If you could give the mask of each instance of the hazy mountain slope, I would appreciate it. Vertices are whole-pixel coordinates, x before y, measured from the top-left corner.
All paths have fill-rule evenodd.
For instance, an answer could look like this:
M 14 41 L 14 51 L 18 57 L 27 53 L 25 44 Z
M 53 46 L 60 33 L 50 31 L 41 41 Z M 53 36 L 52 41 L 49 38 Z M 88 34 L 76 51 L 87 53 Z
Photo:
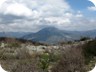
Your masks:
M 70 41 L 80 39 L 82 37 L 89 37 L 93 38 L 96 37 L 96 30 L 82 31 L 72 31 L 60 30 L 56 28 L 52 27 L 49 27 L 42 29 L 39 31 L 35 33 L 29 32 L 5 32 L 7 33 L 0 32 L 0 37 L 12 37 L 25 39 L 34 41 L 38 42 L 49 43 L 56 43 L 64 41 Z
M 0 37 L 12 37 L 19 38 L 30 33 L 31 32 L 5 32 L 7 33 L 3 32 L 0 32 Z
M 75 32 L 71 31 L 66 31 L 60 30 L 56 28 L 52 27 L 49 27 L 45 28 L 36 33 L 33 33 L 23 36 L 24 39 L 32 40 L 35 41 L 49 43 L 57 43 L 63 41 L 67 41 L 76 39 L 80 38 L 80 34 L 79 36 L 77 32 L 77 35 Z M 75 38 L 75 36 L 76 36 L 76 37 Z
M 96 30 L 91 30 L 83 32 L 83 35 L 86 36 L 93 38 L 95 38 L 96 36 Z
M 72 40 L 70 41 L 80 39 L 82 37 L 86 37 L 84 36 L 94 38 L 96 35 L 96 30 L 82 31 L 72 31 L 60 30 L 56 28 L 52 27 L 48 27 L 46 28 L 45 28 L 35 33 L 31 33 L 22 37 L 22 38 L 35 41 L 39 42 L 50 43 L 57 43 L 63 41 L 69 41 Z

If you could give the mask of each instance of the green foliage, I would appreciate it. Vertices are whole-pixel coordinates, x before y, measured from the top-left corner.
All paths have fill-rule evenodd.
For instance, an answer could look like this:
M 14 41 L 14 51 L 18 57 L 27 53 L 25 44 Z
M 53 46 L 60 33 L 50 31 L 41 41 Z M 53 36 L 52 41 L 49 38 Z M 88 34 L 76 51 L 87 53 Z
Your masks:
M 57 62 L 59 60 L 60 56 L 59 54 L 54 54 L 54 51 L 53 53 L 49 53 L 49 56 L 50 62 L 54 63 L 52 62 Z
M 42 71 L 47 71 L 48 67 L 49 67 L 50 61 L 49 54 L 47 53 L 45 53 L 41 56 L 40 61 L 40 68 L 44 70 Z
M 89 60 L 92 60 L 96 55 L 96 40 L 92 40 L 94 41 L 90 41 L 83 46 L 83 49 L 84 55 L 86 59 L 87 63 L 91 61 Z
M 18 43 L 13 42 L 13 43 L 8 44 L 8 47 L 20 47 L 20 44 Z
M 87 37 L 81 37 L 80 41 L 85 41 L 91 38 Z
M 52 52 L 48 53 L 50 52 L 45 52 L 45 53 L 41 55 L 40 59 L 40 63 L 39 66 L 44 72 L 48 72 L 48 70 L 49 66 L 50 66 L 55 63 L 59 60 L 59 55 L 54 53 L 55 52 Z
M 74 43 L 71 41 L 67 41 L 65 42 L 60 42 L 59 44 L 61 45 L 72 44 Z

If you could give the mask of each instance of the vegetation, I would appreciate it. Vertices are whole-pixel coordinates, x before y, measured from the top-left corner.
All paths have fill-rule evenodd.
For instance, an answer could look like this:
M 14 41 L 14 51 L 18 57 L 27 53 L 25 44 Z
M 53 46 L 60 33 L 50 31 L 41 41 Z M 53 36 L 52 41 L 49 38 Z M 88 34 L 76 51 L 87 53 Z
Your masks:
M 49 49 L 44 48 L 45 50 L 45 51 L 40 53 L 36 51 L 31 53 L 29 49 L 28 50 L 27 46 L 23 47 L 21 45 L 22 43 L 21 42 L 19 43 L 14 42 L 8 43 L 4 43 L 8 45 L 2 48 L 1 46 L 0 48 L 0 62 L 6 70 L 7 70 L 11 72 L 51 72 L 49 71 L 54 72 L 86 72 L 90 69 L 89 68 L 93 67 L 93 63 L 95 63 L 96 61 L 95 56 L 96 58 L 96 40 L 91 40 L 93 41 L 89 41 L 86 43 L 85 41 L 85 44 L 82 44 L 78 42 L 76 44 L 74 43 L 70 43 L 59 46 L 56 46 L 60 48 L 52 48 L 55 46 L 45 46 Z M 33 44 L 29 44 L 30 45 L 32 45 L 28 47 L 34 46 L 33 45 Z M 92 66 L 88 66 L 90 65 L 91 62 L 92 64 Z M 29 45 L 27 44 L 24 43 L 22 44 Z M 37 45 L 36 46 L 37 48 Z
M 88 37 L 81 37 L 80 41 L 85 41 L 91 39 Z
M 39 67 L 40 65 L 40 67 L 43 71 L 44 72 L 48 72 L 48 68 L 50 64 L 50 60 L 49 55 L 48 53 L 43 53 L 45 54 L 41 55 Z
M 86 72 L 86 69 L 84 68 L 85 64 L 84 62 L 84 58 L 82 54 L 82 51 L 80 47 L 78 48 L 79 47 L 75 47 L 77 48 L 67 49 L 63 52 L 62 56 L 59 60 L 56 65 L 55 64 L 52 70 L 52 72 Z
M 96 40 L 91 40 L 93 41 L 90 41 L 83 46 L 83 50 L 86 61 L 86 63 L 90 63 L 90 61 L 94 59 L 95 56 L 96 58 Z
M 11 48 L 14 47 L 20 47 L 20 44 L 18 43 L 12 42 L 14 43 L 9 43 L 7 46 Z

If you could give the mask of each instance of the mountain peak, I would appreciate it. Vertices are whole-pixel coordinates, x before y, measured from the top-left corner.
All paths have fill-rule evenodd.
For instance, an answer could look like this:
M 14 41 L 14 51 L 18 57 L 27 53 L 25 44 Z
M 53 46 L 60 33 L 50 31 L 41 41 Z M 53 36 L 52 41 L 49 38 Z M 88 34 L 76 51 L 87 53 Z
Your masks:
M 43 29 L 39 31 L 57 31 L 59 29 L 55 27 L 46 27 Z
M 62 31 L 55 27 L 47 27 L 42 29 L 37 33 L 40 33 L 47 34 L 45 33 L 49 34 L 47 33 L 56 34 L 62 32 Z
M 96 36 L 96 32 L 95 34 L 94 31 L 89 32 L 91 31 L 85 32 L 79 32 L 73 31 L 59 30 L 58 28 L 52 27 L 47 27 L 43 29 L 42 29 L 39 31 L 35 33 L 32 33 L 23 37 L 25 39 L 32 40 L 38 42 L 51 44 L 49 43 L 56 43 L 64 41 L 70 41 L 80 39 L 81 36 L 88 37 L 88 36 L 93 37 L 95 37 Z

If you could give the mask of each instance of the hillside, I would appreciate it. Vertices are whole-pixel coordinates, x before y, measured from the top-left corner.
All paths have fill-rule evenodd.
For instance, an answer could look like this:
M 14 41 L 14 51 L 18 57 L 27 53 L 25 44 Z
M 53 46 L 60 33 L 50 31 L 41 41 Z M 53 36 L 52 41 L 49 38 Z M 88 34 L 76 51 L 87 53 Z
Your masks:
M 56 44 L 60 42 L 72 41 L 77 40 L 78 40 L 82 37 L 86 37 L 95 38 L 96 36 L 96 30 L 82 31 L 73 31 L 61 30 L 57 28 L 53 27 L 47 27 L 43 29 L 42 29 L 39 31 L 34 33 L 32 32 L 9 32 L 3 33 L 5 32 L 0 32 L 0 37 L 6 37 L 19 38 L 27 40 L 30 40 L 36 42 L 45 43 L 52 44 Z
M 30 33 L 31 32 L 0 32 L 0 37 L 10 37 L 19 38 Z
M 37 42 L 46 43 L 51 43 L 49 44 L 53 43 L 54 44 L 55 43 L 61 42 L 65 41 L 63 42 L 69 41 L 78 40 L 82 37 L 89 37 L 94 38 L 96 35 L 96 30 L 84 31 L 72 31 L 60 30 L 56 28 L 52 27 L 49 27 L 42 29 L 39 31 L 35 33 L 31 33 L 22 37 L 23 39 L 32 40 Z
M 12 43 L 15 44 L 13 43 L 18 43 L 19 45 L 22 44 L 26 44 L 39 45 L 45 45 L 47 44 L 36 42 L 35 42 L 31 40 L 27 40 L 18 38 L 6 37 L 0 37 L 0 43 L 3 43 L 1 42 L 6 43 L 10 43 L 8 44 Z

